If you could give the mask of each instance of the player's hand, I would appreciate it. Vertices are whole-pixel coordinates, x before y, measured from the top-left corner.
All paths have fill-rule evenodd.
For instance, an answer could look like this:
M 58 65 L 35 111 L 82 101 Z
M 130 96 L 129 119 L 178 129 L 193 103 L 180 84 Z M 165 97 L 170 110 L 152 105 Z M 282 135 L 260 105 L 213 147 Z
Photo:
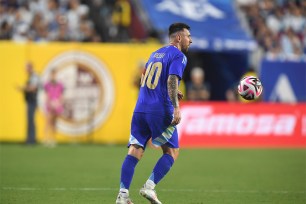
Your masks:
M 173 118 L 171 124 L 172 125 L 174 126 L 179 124 L 181 120 L 181 116 L 180 109 L 179 107 L 175 108 L 174 107 Z
M 184 95 L 183 94 L 179 89 L 178 91 L 178 95 L 177 93 L 178 97 L 179 100 L 183 99 Z

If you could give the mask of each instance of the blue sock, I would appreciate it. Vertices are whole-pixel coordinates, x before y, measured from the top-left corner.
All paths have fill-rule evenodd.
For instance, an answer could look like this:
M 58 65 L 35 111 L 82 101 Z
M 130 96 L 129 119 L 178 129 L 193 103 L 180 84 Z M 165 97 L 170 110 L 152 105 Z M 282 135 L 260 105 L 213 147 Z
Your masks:
M 121 173 L 120 188 L 121 189 L 129 189 L 133 177 L 135 166 L 137 165 L 138 161 L 139 160 L 135 157 L 130 155 L 127 155 L 122 165 Z
M 149 180 L 151 180 L 156 184 L 166 175 L 172 166 L 174 162 L 174 160 L 172 156 L 168 154 L 163 154 L 163 155 L 158 161 L 156 164 L 150 177 Z

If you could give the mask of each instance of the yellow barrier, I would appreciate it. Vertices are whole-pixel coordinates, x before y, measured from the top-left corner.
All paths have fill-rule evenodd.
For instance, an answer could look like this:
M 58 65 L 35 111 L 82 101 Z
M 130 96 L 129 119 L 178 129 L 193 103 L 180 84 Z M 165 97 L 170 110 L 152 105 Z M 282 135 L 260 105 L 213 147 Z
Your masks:
M 137 96 L 137 90 L 133 85 L 133 78 L 137 70 L 138 63 L 147 59 L 152 51 L 158 48 L 160 45 L 153 44 L 149 45 L 141 44 L 94 44 L 66 43 L 18 44 L 10 42 L 0 42 L 0 66 L 1 70 L 0 79 L 1 84 L 0 89 L 1 93 L 0 112 L 0 141 L 13 141 L 20 142 L 25 141 L 26 133 L 26 108 L 24 99 L 22 94 L 15 89 L 16 85 L 20 85 L 24 84 L 26 79 L 25 64 L 28 60 L 32 62 L 35 70 L 41 77 L 41 84 L 45 82 L 51 69 L 55 68 L 59 70 L 59 80 L 63 82 L 65 86 L 65 100 L 70 101 L 67 106 L 70 112 L 65 116 L 61 117 L 57 125 L 58 129 L 57 140 L 61 142 L 88 142 L 111 143 L 124 143 L 129 139 L 130 125 L 130 120 Z M 44 100 L 43 90 L 39 93 L 39 107 L 36 116 L 36 120 L 37 139 L 41 141 L 44 135 L 45 121 L 43 108 Z

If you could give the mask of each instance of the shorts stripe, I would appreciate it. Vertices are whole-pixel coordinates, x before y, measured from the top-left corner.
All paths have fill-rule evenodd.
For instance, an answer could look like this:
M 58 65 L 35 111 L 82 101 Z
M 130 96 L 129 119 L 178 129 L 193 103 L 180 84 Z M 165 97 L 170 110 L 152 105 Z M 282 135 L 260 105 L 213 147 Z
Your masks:
M 168 142 L 171 138 L 175 129 L 175 127 L 171 125 L 158 137 L 156 138 L 151 142 L 154 144 L 160 146 Z
M 168 141 L 172 136 L 173 133 L 175 129 L 173 126 L 169 126 L 162 134 L 165 138 L 167 138 Z
M 142 145 L 133 135 L 130 135 L 129 144 L 135 144 L 143 147 L 143 143 Z

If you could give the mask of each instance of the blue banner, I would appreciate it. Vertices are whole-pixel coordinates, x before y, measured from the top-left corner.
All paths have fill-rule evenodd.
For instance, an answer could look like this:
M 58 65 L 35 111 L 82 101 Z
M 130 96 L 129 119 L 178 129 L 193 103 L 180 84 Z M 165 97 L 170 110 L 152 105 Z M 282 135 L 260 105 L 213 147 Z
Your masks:
M 190 25 L 193 42 L 190 49 L 197 49 L 213 51 L 234 51 L 253 50 L 257 46 L 255 42 L 245 31 L 242 27 L 233 4 L 234 1 L 228 0 L 151 0 L 142 0 L 143 6 L 154 28 L 160 31 L 163 31 L 166 37 L 169 25 L 175 22 L 183 22 Z
M 284 102 L 306 102 L 306 61 L 293 62 L 295 61 L 275 61 L 263 60 L 261 66 L 261 71 L 260 78 L 262 82 L 263 86 L 263 98 L 265 101 Z

